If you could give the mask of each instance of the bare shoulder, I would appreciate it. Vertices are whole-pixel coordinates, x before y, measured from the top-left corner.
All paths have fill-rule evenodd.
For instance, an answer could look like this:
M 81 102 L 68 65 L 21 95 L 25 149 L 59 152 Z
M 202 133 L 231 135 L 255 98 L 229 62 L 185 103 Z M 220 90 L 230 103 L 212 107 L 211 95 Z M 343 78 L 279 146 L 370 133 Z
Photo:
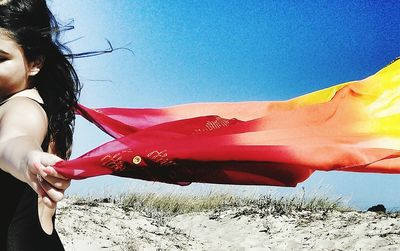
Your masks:
M 25 97 L 14 97 L 9 100 L 0 107 L 0 138 L 2 139 L 19 136 L 26 135 L 38 135 L 39 138 L 46 134 L 47 130 L 47 117 L 45 112 L 43 108 L 35 101 L 29 98 Z
M 22 115 L 26 117 L 32 117 L 30 116 L 36 117 L 36 116 L 40 119 L 46 119 L 46 114 L 44 110 L 40 104 L 36 101 L 30 98 L 20 96 L 22 97 L 14 97 L 9 100 L 2 105 L 0 107 L 0 120 L 3 116 L 8 115 Z

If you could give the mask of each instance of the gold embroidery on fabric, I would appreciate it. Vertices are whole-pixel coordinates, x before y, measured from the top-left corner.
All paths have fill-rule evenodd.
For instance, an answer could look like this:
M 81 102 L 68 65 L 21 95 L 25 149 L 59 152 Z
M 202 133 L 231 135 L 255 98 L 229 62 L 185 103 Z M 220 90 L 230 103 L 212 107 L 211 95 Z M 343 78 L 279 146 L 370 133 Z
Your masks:
M 162 166 L 173 165 L 177 164 L 176 163 L 168 158 L 168 155 L 167 150 L 159 151 L 155 150 L 146 155 L 153 161 L 157 163 Z
M 230 123 L 228 119 L 224 119 L 219 117 L 217 117 L 213 120 L 207 121 L 205 124 L 205 128 L 200 129 L 196 129 L 195 128 L 194 133 L 200 133 L 210 131 L 224 127 L 228 126 Z
M 133 152 L 129 150 L 125 151 L 122 151 L 113 155 L 108 154 L 108 155 L 105 156 L 100 160 L 102 165 L 115 171 L 119 171 L 123 169 L 124 169 L 124 162 L 122 158 L 122 155 L 127 153 L 130 154 Z

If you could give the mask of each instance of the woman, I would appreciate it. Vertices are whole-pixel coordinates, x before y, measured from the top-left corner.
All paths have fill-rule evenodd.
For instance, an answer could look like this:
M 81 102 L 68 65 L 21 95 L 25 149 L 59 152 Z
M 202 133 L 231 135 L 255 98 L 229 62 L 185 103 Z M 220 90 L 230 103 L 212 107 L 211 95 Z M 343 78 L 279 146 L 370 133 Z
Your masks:
M 68 188 L 70 181 L 57 173 L 52 167 L 56 162 L 69 157 L 71 148 L 75 116 L 73 110 L 77 103 L 80 86 L 76 73 L 66 55 L 70 53 L 58 40 L 60 29 L 54 17 L 48 8 L 45 0 L 1 0 L 0 5 L 0 150 L 0 186 L 5 198 L 3 198 L 2 213 L 0 217 L 0 250 L 63 250 L 62 244 L 53 226 L 55 206 L 63 197 L 64 191 Z

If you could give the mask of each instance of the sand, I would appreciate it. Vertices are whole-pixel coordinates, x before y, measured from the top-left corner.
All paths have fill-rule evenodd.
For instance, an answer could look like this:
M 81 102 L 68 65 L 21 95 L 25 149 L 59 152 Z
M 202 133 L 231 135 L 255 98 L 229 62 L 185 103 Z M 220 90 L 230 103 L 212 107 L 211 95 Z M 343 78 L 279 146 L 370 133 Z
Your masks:
M 219 211 L 184 214 L 170 217 L 155 213 L 151 214 L 137 211 L 124 211 L 120 206 L 112 201 L 93 203 L 81 203 L 75 198 L 66 198 L 58 206 L 56 227 L 67 251 L 77 250 L 81 251 L 112 250 L 282 250 L 400 250 L 400 213 L 392 213 L 358 212 L 357 211 L 341 212 L 336 211 L 312 212 L 303 211 L 285 215 L 269 215 L 261 214 L 252 208 L 244 207 L 229 208 Z

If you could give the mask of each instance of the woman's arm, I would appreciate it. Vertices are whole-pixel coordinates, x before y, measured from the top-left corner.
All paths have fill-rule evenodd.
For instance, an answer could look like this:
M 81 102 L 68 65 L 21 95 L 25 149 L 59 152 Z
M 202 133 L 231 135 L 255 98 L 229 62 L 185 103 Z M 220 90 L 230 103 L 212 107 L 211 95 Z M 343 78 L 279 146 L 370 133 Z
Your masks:
M 14 176 L 16 178 L 28 184 L 42 197 L 45 204 L 50 207 L 55 207 L 56 203 L 63 198 L 64 190 L 69 187 L 70 181 L 57 173 L 51 166 L 62 159 L 55 155 L 43 152 L 41 148 L 41 144 L 47 132 L 47 118 L 43 109 L 35 101 L 22 97 L 15 97 L 1 106 L 0 113 L 0 168 Z

